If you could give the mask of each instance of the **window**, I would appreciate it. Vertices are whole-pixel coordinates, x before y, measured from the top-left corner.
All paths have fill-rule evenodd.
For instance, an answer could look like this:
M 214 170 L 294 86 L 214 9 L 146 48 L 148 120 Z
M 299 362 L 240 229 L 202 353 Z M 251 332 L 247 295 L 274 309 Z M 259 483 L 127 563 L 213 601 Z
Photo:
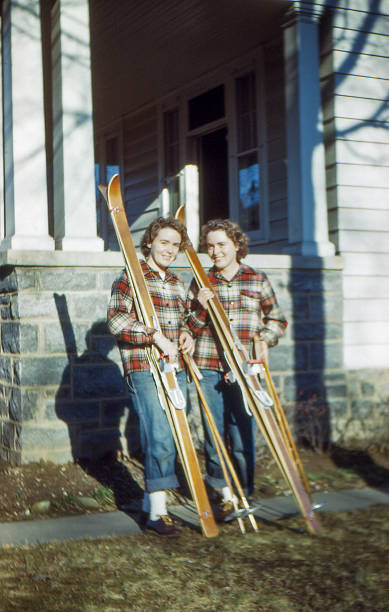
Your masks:
M 106 140 L 105 150 L 106 165 L 105 169 L 106 175 L 106 179 L 107 185 L 112 177 L 120 171 L 119 156 L 119 152 L 118 137 L 113 137 Z
M 165 165 L 165 176 L 171 176 L 177 173 L 179 169 L 179 112 L 177 108 L 164 113 L 164 143 Z
M 260 168 L 258 154 L 257 120 L 256 85 L 254 71 L 236 79 L 236 112 L 237 134 L 237 162 L 238 184 L 238 221 L 243 230 L 247 232 L 257 231 L 261 229 L 260 214 L 261 197 Z
M 174 214 L 180 204 L 185 203 L 194 243 L 202 224 L 212 217 L 229 217 L 238 222 L 244 231 L 248 233 L 253 245 L 266 240 L 267 232 L 267 212 L 265 207 L 267 194 L 263 120 L 261 111 L 262 101 L 259 85 L 262 81 L 262 57 L 260 51 L 247 57 L 236 60 L 217 74 L 210 75 L 199 82 L 193 83 L 161 104 L 159 117 L 162 194 L 162 215 Z
M 111 136 L 100 141 L 100 155 L 96 155 L 96 159 L 102 158 L 102 163 L 95 165 L 96 194 L 97 200 L 97 230 L 98 234 L 104 241 L 105 249 L 114 250 L 118 250 L 118 245 L 112 224 L 109 218 L 107 206 L 105 200 L 98 189 L 98 184 L 107 185 L 115 174 L 120 173 L 120 149 L 118 136 Z
M 179 110 L 176 108 L 163 113 L 164 152 L 164 196 L 163 213 L 166 214 L 174 215 L 180 203 L 180 196 L 182 193 L 182 178 L 180 170 L 180 152 L 179 129 Z

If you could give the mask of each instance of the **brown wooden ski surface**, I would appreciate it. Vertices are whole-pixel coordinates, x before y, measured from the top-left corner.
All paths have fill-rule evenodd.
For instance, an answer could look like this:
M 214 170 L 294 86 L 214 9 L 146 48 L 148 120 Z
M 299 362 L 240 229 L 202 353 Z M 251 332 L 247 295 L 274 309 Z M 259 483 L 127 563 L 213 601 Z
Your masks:
M 213 537 L 218 535 L 219 531 L 215 521 L 202 476 L 196 452 L 194 447 L 184 409 L 180 399 L 180 391 L 173 371 L 165 371 L 161 368 L 158 350 L 154 346 L 147 351 L 151 371 L 155 380 L 161 405 L 166 413 L 194 502 L 196 506 L 203 534 L 207 537 Z M 153 327 L 159 326 L 154 306 L 147 287 L 129 228 L 121 194 L 119 175 L 115 175 L 110 181 L 107 192 L 107 203 L 117 237 L 125 262 L 126 271 L 132 288 L 137 315 L 147 326 Z M 100 191 L 104 195 L 104 187 Z
M 322 529 L 319 519 L 313 510 L 311 502 L 301 481 L 295 464 L 285 445 L 283 438 L 270 406 L 265 406 L 262 400 L 265 398 L 258 377 L 247 372 L 248 355 L 234 332 L 231 328 L 226 314 L 217 294 L 200 262 L 199 258 L 192 244 L 188 244 L 185 251 L 196 281 L 199 287 L 205 287 L 211 289 L 215 295 L 208 302 L 208 311 L 217 336 L 222 346 L 227 361 L 242 391 L 243 396 L 249 409 L 256 421 L 268 445 L 270 450 L 293 494 L 309 531 L 314 534 L 319 533 Z M 185 224 L 185 209 L 182 205 L 176 213 L 176 217 Z
M 298 469 L 307 494 L 310 495 L 310 487 L 296 446 L 287 420 L 279 399 L 274 383 L 267 364 L 263 362 L 261 365 L 261 375 L 263 374 L 266 384 L 273 402 L 273 408 L 277 421 L 284 440 L 285 445 L 288 450 Z M 257 335 L 254 339 L 254 356 L 259 360 L 260 355 L 259 342 L 259 338 Z

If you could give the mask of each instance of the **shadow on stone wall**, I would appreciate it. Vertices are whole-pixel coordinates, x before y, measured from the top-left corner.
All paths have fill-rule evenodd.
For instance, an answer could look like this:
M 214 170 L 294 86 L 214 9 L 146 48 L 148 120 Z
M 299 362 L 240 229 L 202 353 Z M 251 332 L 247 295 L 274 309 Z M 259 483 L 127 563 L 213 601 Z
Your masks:
M 295 406 L 294 419 L 294 430 L 297 443 L 318 452 L 327 452 L 332 461 L 341 469 L 353 471 L 369 486 L 376 487 L 388 486 L 389 481 L 389 470 L 379 465 L 368 450 L 361 448 L 361 441 L 351 439 L 346 430 L 348 420 L 357 422 L 363 419 L 363 413 L 356 408 L 350 412 L 348 406 L 349 389 L 343 363 L 343 317 L 342 306 L 343 302 L 341 273 L 322 267 L 311 270 L 300 270 L 296 259 L 290 274 L 289 287 L 292 297 L 292 322 L 295 369 L 294 379 L 287 382 L 286 389 L 288 399 L 293 401 Z M 379 406 L 365 400 L 369 407 L 373 406 L 378 412 Z M 366 439 L 363 442 L 365 446 L 370 442 Z
M 139 499 L 144 493 L 130 473 L 126 465 L 119 460 L 122 453 L 130 449 L 132 457 L 139 454 L 139 428 L 134 411 L 130 411 L 126 421 L 124 433 L 129 449 L 122 449 L 120 426 L 122 419 L 126 417 L 128 403 L 127 392 L 120 366 L 107 356 L 116 344 L 116 340 L 109 332 L 105 320 L 95 321 L 86 334 L 85 341 L 86 349 L 78 356 L 74 330 L 70 320 L 65 295 L 54 294 L 68 356 L 68 363 L 63 373 L 61 384 L 56 395 L 56 415 L 67 424 L 73 459 L 89 474 L 113 490 L 117 507 L 127 506 L 129 498 Z
M 319 268 L 311 270 L 299 268 L 299 258 L 294 258 L 289 281 L 289 288 L 292 298 L 292 319 L 291 324 L 294 349 L 294 363 L 295 371 L 293 379 L 289 381 L 287 393 L 295 405 L 294 420 L 294 429 L 298 443 L 320 451 L 328 450 L 331 440 L 331 407 L 328 398 L 328 386 L 336 382 L 330 378 L 344 381 L 344 375 L 342 371 L 342 360 L 336 345 L 330 346 L 327 341 L 341 334 L 341 309 L 337 312 L 338 320 L 332 321 L 326 320 L 325 303 L 325 294 L 326 288 L 323 270 Z M 339 369 L 336 375 L 328 375 L 325 370 L 330 367 Z
M 114 455 L 121 451 L 120 432 L 120 423 L 125 411 L 126 406 L 125 389 L 120 368 L 107 356 L 115 343 L 115 339 L 107 334 L 105 321 L 96 321 L 88 331 L 85 338 L 86 348 L 81 355 L 71 353 L 56 396 L 56 415 L 67 424 L 73 459 L 77 461 L 84 460 L 98 460 L 110 454 Z M 71 338 L 70 326 L 67 332 Z

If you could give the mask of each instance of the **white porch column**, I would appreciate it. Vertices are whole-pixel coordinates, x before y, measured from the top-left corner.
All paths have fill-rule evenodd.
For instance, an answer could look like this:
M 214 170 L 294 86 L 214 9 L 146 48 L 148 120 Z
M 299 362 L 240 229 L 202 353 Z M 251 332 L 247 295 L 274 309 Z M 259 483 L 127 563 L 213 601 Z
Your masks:
M 0 76 L 0 170 L 3 169 L 4 167 L 4 150 L 3 127 L 3 71 L 1 71 Z M 4 196 L 4 173 L 0 171 L 0 245 L 4 238 L 5 232 L 5 219 Z M 3 66 L 3 45 L 0 45 L 0 66 Z M 2 30 L 4 21 L 3 20 L 2 15 L 0 15 L 1 32 Z
M 53 108 L 54 124 L 53 128 L 54 150 L 54 229 L 57 248 L 76 251 L 104 251 L 103 241 L 97 236 L 95 183 L 94 172 L 94 154 L 89 27 L 89 9 L 87 0 L 57 0 L 52 10 Z
M 287 137 L 288 172 L 288 203 L 289 245 L 283 251 L 310 256 L 326 256 L 334 254 L 335 248 L 328 238 L 328 227 L 323 136 L 320 88 L 318 25 L 317 8 L 310 2 L 295 1 L 287 14 L 287 20 L 284 26 L 284 50 L 285 72 Z
M 48 212 L 45 137 L 41 32 L 39 0 L 26 0 L 22 2 L 13 0 L 4 0 L 3 5 L 3 51 L 2 55 L 3 75 L 3 109 L 4 127 L 3 138 L 4 174 L 4 207 L 0 249 L 54 250 L 54 242 L 48 233 Z

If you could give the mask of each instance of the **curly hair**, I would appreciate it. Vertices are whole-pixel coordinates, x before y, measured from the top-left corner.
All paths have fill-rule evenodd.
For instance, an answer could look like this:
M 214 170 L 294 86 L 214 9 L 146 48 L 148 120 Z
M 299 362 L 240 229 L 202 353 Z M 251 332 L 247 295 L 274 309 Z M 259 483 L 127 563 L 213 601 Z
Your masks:
M 228 219 L 215 219 L 209 221 L 201 228 L 200 241 L 200 252 L 207 252 L 207 237 L 210 232 L 221 230 L 225 232 L 226 234 L 238 248 L 236 256 L 239 263 L 248 253 L 248 248 L 249 238 L 243 231 L 237 223 Z
M 179 249 L 181 251 L 187 246 L 189 239 L 185 225 L 180 221 L 171 217 L 163 218 L 165 217 L 160 217 L 151 222 L 150 224 L 146 229 L 141 242 L 140 248 L 144 257 L 148 257 L 150 253 L 150 248 L 149 246 L 157 236 L 160 230 L 167 227 L 175 230 L 181 235 L 181 241 Z

